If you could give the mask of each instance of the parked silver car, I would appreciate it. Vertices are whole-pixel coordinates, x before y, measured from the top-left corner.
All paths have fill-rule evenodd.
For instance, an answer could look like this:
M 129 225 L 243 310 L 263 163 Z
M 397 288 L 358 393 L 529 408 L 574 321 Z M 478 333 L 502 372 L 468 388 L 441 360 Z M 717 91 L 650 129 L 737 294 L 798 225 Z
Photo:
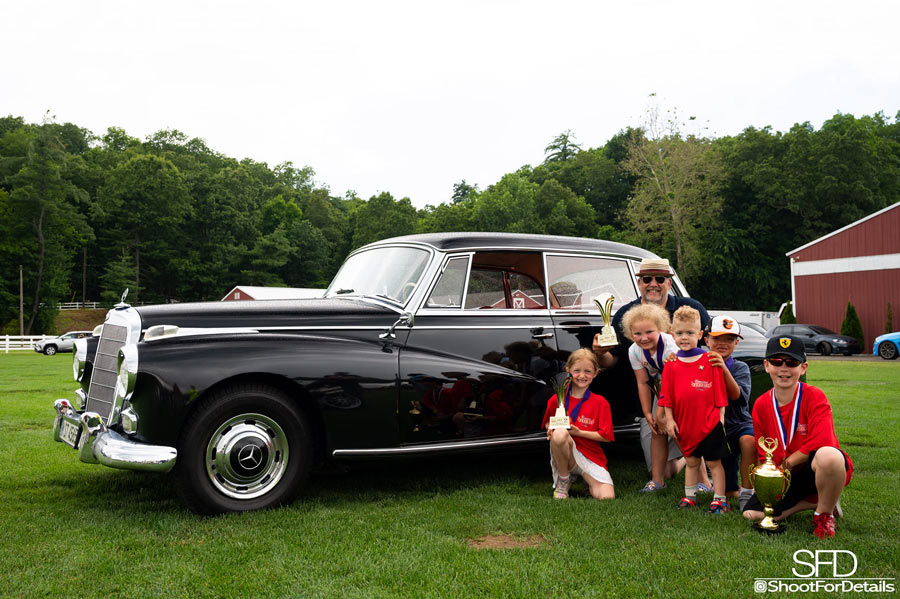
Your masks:
M 53 355 L 59 352 L 72 352 L 75 340 L 91 336 L 92 331 L 70 331 L 58 337 L 42 340 L 35 343 L 34 347 L 34 351 L 48 355 Z

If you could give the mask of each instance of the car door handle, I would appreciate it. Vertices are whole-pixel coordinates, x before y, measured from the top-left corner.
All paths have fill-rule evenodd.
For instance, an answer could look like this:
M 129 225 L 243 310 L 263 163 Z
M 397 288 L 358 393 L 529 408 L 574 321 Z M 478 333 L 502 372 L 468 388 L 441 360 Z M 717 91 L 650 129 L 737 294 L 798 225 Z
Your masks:
M 546 339 L 554 337 L 554 333 L 536 333 L 532 335 L 532 339 Z

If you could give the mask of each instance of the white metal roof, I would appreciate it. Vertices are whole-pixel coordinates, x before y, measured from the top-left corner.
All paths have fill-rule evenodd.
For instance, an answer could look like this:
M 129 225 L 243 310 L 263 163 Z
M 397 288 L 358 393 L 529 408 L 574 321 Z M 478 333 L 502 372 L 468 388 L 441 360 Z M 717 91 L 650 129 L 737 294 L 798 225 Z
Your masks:
M 236 291 L 238 291 L 249 296 L 255 300 L 286 299 L 297 299 L 323 297 L 325 290 L 316 288 L 302 288 L 272 287 L 252 286 L 238 285 L 228 292 L 222 301 L 226 299 Z

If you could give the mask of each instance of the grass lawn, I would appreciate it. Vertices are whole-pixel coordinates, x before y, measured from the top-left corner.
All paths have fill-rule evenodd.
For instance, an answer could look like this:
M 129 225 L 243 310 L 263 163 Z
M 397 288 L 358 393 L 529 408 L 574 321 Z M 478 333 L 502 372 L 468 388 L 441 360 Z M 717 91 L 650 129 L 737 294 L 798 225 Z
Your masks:
M 0 355 L 0 453 L 6 464 L 0 483 L 0 597 L 249 597 L 548 597 L 754 597 L 754 578 L 792 577 L 793 553 L 799 549 L 841 549 L 855 552 L 860 567 L 853 577 L 896 577 L 900 571 L 900 500 L 897 495 L 900 451 L 900 362 L 811 361 L 807 381 L 824 389 L 833 406 L 838 437 L 855 462 L 855 477 L 841 499 L 845 514 L 833 541 L 820 541 L 811 535 L 811 512 L 791 517 L 786 534 L 770 538 L 754 532 L 736 511 L 722 517 L 674 510 L 683 490 L 680 483 L 647 497 L 636 492 L 647 479 L 639 449 L 623 443 L 608 451 L 618 499 L 601 503 L 582 495 L 565 502 L 552 501 L 547 453 L 353 465 L 349 472 L 317 473 L 307 493 L 291 506 L 271 511 L 211 518 L 192 515 L 180 505 L 166 476 L 120 471 L 79 462 L 73 450 L 51 440 L 52 400 L 74 395 L 70 353 L 49 357 L 21 352 Z M 508 535 L 529 547 L 495 549 L 473 548 L 468 541 L 488 535 Z

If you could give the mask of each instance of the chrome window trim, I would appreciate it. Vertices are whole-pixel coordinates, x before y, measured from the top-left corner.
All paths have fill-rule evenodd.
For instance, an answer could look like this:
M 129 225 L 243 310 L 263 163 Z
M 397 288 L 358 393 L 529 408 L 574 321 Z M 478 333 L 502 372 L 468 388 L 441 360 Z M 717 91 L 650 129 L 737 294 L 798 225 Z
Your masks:
M 443 316 L 453 317 L 457 318 L 462 317 L 473 317 L 480 318 L 501 316 L 505 318 L 531 316 L 550 316 L 550 310 L 546 308 L 538 309 L 521 309 L 499 308 L 482 310 L 478 309 L 465 310 L 422 308 L 417 315 L 422 317 Z
M 462 310 L 465 304 L 465 300 L 471 267 L 473 252 L 455 252 L 445 254 L 437 271 L 433 274 L 431 282 L 423 296 L 418 308 L 419 312 L 427 310 L 429 314 L 439 311 L 452 311 L 457 312 Z M 430 296 L 449 264 L 453 260 L 467 260 L 461 306 L 457 309 L 449 308 L 431 308 L 426 306 L 425 303 Z
M 567 251 L 563 252 L 547 251 L 544 254 L 545 292 L 549 305 L 550 280 L 547 262 L 547 257 L 564 257 L 605 259 L 624 262 L 626 269 L 629 273 L 635 295 L 636 296 L 621 304 L 624 305 L 640 296 L 633 268 L 634 262 L 634 256 L 623 256 L 612 254 L 602 254 L 594 252 L 587 252 L 579 253 Z M 550 308 L 552 315 L 557 316 L 569 314 L 598 315 L 600 311 L 596 308 L 589 310 L 575 310 L 568 308 Z
M 328 295 L 330 290 L 337 276 L 337 272 L 321 297 L 325 299 L 351 298 L 364 300 L 391 308 L 400 313 L 407 311 L 414 311 L 408 308 L 420 294 L 421 284 L 430 273 L 432 281 L 434 277 L 432 271 L 436 256 L 440 254 L 439 250 L 430 244 L 415 242 L 392 242 L 381 244 L 372 244 L 364 246 L 352 252 L 345 257 L 338 270 L 338 274 L 344 265 L 351 257 L 364 252 L 393 247 L 409 248 L 422 250 L 428 252 L 428 258 L 418 281 L 414 292 L 403 303 L 390 301 L 385 298 L 363 294 Z M 424 299 L 419 298 L 418 304 L 424 303 Z

